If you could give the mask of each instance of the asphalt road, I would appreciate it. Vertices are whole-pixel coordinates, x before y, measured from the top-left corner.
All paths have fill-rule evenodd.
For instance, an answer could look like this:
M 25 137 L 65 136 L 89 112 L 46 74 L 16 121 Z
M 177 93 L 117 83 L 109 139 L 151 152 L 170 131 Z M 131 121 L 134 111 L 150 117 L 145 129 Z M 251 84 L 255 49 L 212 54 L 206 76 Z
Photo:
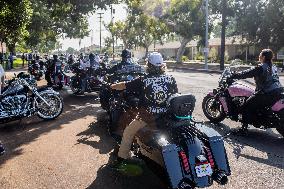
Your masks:
M 23 189 L 38 188 L 59 188 L 117 189 L 155 189 L 164 188 L 161 182 L 149 170 L 145 169 L 144 174 L 138 177 L 127 177 L 116 174 L 104 166 L 109 160 L 113 158 L 112 153 L 114 145 L 112 138 L 107 135 L 106 128 L 107 121 L 103 119 L 97 120 L 98 115 L 103 115 L 95 95 L 91 94 L 84 96 L 71 96 L 68 91 L 63 91 L 65 107 L 63 114 L 55 121 L 44 122 L 36 117 L 25 119 L 20 122 L 14 122 L 0 127 L 0 138 L 7 148 L 7 153 L 0 160 L 0 188 L 6 189 L 15 188 Z M 238 127 L 241 125 L 226 119 L 222 125 L 210 125 L 221 133 L 224 137 L 226 147 L 232 172 L 228 184 L 224 187 L 214 184 L 211 188 L 284 188 L 284 140 L 275 130 L 264 131 L 251 128 L 247 137 L 234 136 L 230 134 L 230 129 Z M 194 113 L 195 119 L 206 121 L 201 108 L 202 99 L 208 91 L 217 86 L 218 74 L 211 74 L 177 71 L 170 73 L 176 77 L 180 92 L 185 93 L 190 92 L 196 96 L 197 102 Z

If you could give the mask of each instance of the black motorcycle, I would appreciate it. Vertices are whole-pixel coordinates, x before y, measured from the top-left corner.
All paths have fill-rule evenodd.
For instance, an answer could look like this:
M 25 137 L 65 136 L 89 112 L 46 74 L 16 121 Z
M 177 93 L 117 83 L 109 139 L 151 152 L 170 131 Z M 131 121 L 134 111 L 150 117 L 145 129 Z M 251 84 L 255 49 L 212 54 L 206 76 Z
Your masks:
M 29 74 L 33 75 L 35 78 L 35 79 L 39 81 L 43 76 L 45 72 L 44 63 L 43 61 L 38 61 L 35 60 L 31 61 L 28 65 L 28 70 Z
M 70 78 L 70 87 L 74 95 L 84 94 L 86 92 L 96 92 L 100 91 L 102 85 L 103 77 L 104 73 L 105 75 L 104 69 L 100 68 L 96 69 L 97 70 L 88 68 L 87 70 L 81 68 L 79 63 L 77 63 L 72 65 L 72 71 L 74 75 Z
M 202 123 L 194 121 L 192 114 L 195 104 L 195 98 L 192 94 L 184 95 L 175 94 L 168 101 L 168 112 L 161 116 L 156 118 L 155 125 L 143 128 L 137 132 L 134 138 L 132 146 L 132 151 L 136 158 L 143 159 L 151 170 L 159 176 L 166 177 L 166 181 L 170 188 L 177 189 L 188 189 L 198 187 L 207 187 L 212 185 L 214 181 L 222 185 L 226 184 L 231 173 L 222 136 L 213 129 L 206 126 Z M 111 122 L 119 122 L 119 124 L 110 124 L 109 130 L 119 143 L 118 135 L 122 136 L 123 131 L 130 122 L 136 116 L 139 111 L 139 101 L 136 94 L 132 95 L 124 90 L 121 95 L 115 95 L 110 100 L 110 114 L 119 109 L 118 120 L 110 119 Z
M 111 90 L 109 86 L 110 86 L 110 84 L 116 83 L 124 81 L 127 82 L 127 81 L 131 81 L 137 78 L 145 75 L 146 74 L 142 71 L 134 71 L 127 73 L 128 72 L 123 72 L 119 73 L 106 75 L 102 86 L 101 87 L 100 92 L 99 94 L 101 107 L 109 113 L 110 113 L 110 98 L 112 98 L 121 93 Z
M 3 92 L 0 97 L 0 122 L 5 123 L 16 120 L 31 116 L 36 114 L 39 117 L 45 120 L 51 120 L 56 118 L 62 113 L 63 109 L 63 101 L 60 95 L 51 88 L 38 88 L 35 79 L 31 75 L 20 73 L 16 77 L 9 81 L 8 80 L 8 85 L 4 88 Z

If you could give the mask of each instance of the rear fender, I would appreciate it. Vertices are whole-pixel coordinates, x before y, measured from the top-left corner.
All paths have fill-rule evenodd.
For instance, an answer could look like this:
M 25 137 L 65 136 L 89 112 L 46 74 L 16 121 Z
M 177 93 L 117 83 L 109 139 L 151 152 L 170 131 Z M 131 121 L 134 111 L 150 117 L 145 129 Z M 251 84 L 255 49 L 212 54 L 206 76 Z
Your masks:
M 284 109 L 284 99 L 282 99 L 278 101 L 272 106 L 272 111 L 277 112 L 278 112 Z
M 216 167 L 217 165 L 218 170 L 225 172 L 227 176 L 231 174 L 229 163 L 224 145 L 223 138 L 218 132 L 213 129 L 202 124 L 196 124 L 196 129 L 198 129 L 205 137 L 206 135 L 206 140 L 207 140 L 210 146 L 209 146 L 213 156 Z
M 210 177 L 211 176 L 200 177 L 202 178 L 197 177 L 195 168 L 196 164 L 196 157 L 200 155 L 202 155 L 203 149 L 203 145 L 201 141 L 196 137 L 193 136 L 193 137 L 187 140 L 186 142 L 187 146 L 187 150 L 188 154 L 187 154 L 191 170 L 191 175 L 187 175 L 186 177 L 192 181 L 194 184 L 195 182 L 196 187 L 201 187 L 201 188 L 210 186 L 212 183 Z

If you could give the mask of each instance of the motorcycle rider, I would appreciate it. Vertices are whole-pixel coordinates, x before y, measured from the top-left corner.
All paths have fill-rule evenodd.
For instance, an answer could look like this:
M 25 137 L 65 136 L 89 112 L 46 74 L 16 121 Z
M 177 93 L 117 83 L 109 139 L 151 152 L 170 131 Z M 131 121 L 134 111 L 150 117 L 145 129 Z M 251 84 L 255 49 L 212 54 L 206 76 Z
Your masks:
M 138 93 L 140 98 L 140 103 L 141 105 L 138 116 L 125 128 L 122 139 L 118 154 L 117 160 L 111 166 L 116 169 L 121 163 L 125 163 L 130 157 L 130 150 L 132 143 L 134 137 L 138 130 L 139 130 L 147 125 L 155 125 L 156 121 L 162 118 L 164 114 L 167 110 L 167 101 L 170 96 L 178 92 L 177 84 L 175 80 L 172 76 L 165 74 L 165 66 L 161 53 L 154 52 L 149 55 L 147 66 L 147 75 L 136 79 L 129 82 L 122 82 L 115 84 L 111 85 L 112 90 L 126 90 Z
M 257 118 L 257 111 L 273 105 L 276 101 L 280 99 L 281 93 L 283 92 L 283 88 L 279 80 L 279 77 L 277 71 L 277 67 L 273 64 L 272 60 L 274 56 L 272 49 L 263 49 L 259 56 L 259 60 L 261 64 L 251 69 L 246 70 L 238 73 L 234 73 L 229 79 L 239 79 L 254 78 L 256 85 L 255 93 L 250 97 L 247 100 L 242 107 L 242 115 L 243 123 L 242 127 L 239 131 L 243 132 L 247 131 L 248 124 L 253 124 Z
M 54 54 L 56 55 L 53 55 L 53 59 L 49 61 L 49 63 L 47 65 L 47 70 L 45 76 L 46 81 L 47 79 L 47 84 L 48 86 L 52 86 L 52 77 L 53 77 L 57 74 L 58 74 L 62 72 L 61 68 L 62 70 L 62 62 L 58 59 L 58 55 Z M 61 80 L 60 77 L 59 79 Z
M 122 58 L 121 62 L 114 66 L 110 69 L 109 68 L 108 73 L 114 74 L 117 73 L 121 72 L 122 70 L 127 72 L 127 67 L 132 64 L 131 63 L 129 60 L 131 58 L 131 54 L 130 50 L 126 49 L 124 49 L 121 54 L 121 58 Z
M 75 62 L 74 57 L 72 54 L 70 55 L 69 55 L 67 63 L 69 64 L 67 65 L 71 65 Z

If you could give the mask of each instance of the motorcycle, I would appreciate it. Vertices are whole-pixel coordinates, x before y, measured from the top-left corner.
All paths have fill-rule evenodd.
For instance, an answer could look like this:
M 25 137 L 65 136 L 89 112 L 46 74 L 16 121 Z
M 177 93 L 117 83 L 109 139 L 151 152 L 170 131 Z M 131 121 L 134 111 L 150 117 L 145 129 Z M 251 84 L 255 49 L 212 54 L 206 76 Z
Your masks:
M 204 97 L 202 105 L 203 110 L 204 114 L 211 122 L 216 123 L 222 122 L 226 118 L 236 121 L 242 122 L 241 108 L 242 106 L 250 96 L 254 94 L 254 89 L 248 82 L 242 81 L 233 80 L 229 79 L 232 73 L 232 67 L 236 65 L 233 64 L 226 68 L 221 75 L 218 88 L 217 88 L 210 92 Z M 270 107 L 266 107 L 265 109 L 259 110 L 257 115 L 258 119 L 254 120 L 252 125 L 257 128 L 267 129 L 268 128 L 275 128 L 284 137 L 284 93 L 281 98 L 274 105 Z
M 79 63 L 77 63 L 72 65 L 72 72 L 76 75 L 73 75 L 70 79 L 70 86 L 73 93 L 73 94 L 77 95 L 80 94 L 84 94 L 84 92 L 99 92 L 102 84 L 104 72 L 103 69 L 99 68 L 95 70 L 90 69 L 90 68 L 86 70 L 81 68 Z M 85 90 L 82 88 L 84 88 L 83 85 L 85 85 Z M 84 81 L 85 83 L 85 84 L 83 83 Z
M 102 86 L 99 94 L 101 107 L 105 110 L 110 113 L 111 112 L 110 107 L 110 99 L 112 95 L 112 98 L 116 99 L 116 97 L 119 97 L 119 92 L 115 91 L 112 91 L 109 87 L 110 84 L 116 83 L 124 81 L 127 82 L 127 81 L 131 81 L 141 76 L 145 75 L 145 73 L 141 71 L 135 72 L 137 71 L 133 71 L 133 72 L 126 73 L 128 72 L 123 72 L 114 74 L 106 75 Z
M 33 61 L 35 60 L 31 61 L 32 62 L 28 64 L 28 73 L 34 76 L 36 80 L 38 80 L 39 81 L 45 72 L 44 67 L 43 69 L 43 64 L 42 60 L 41 62 Z
M 1 95 L 0 100 L 0 123 L 6 123 L 12 121 L 21 119 L 25 117 L 29 117 L 35 115 L 45 120 L 51 120 L 56 118 L 62 113 L 63 109 L 63 101 L 60 95 L 51 88 L 38 88 L 35 80 L 33 76 L 22 73 L 20 73 L 7 83 L 8 84 L 4 89 Z
M 195 98 L 192 94 L 185 95 L 175 94 L 168 101 L 168 112 L 157 120 L 156 118 L 156 124 L 139 130 L 134 137 L 131 150 L 135 157 L 144 161 L 149 168 L 155 173 L 163 179 L 167 178 L 166 182 L 171 189 L 189 189 L 197 187 L 208 187 L 212 185 L 214 181 L 224 186 L 228 181 L 228 177 L 231 173 L 227 156 L 222 137 L 219 133 L 201 123 L 194 121 L 192 114 L 195 104 Z M 121 136 L 124 129 L 137 114 L 139 111 L 139 101 L 136 94 L 131 94 L 126 91 L 123 91 L 125 98 L 110 98 L 111 109 L 116 108 L 121 109 L 119 123 L 116 127 L 109 125 L 109 130 L 111 134 L 113 132 Z M 119 144 L 119 139 L 116 137 L 114 138 Z

